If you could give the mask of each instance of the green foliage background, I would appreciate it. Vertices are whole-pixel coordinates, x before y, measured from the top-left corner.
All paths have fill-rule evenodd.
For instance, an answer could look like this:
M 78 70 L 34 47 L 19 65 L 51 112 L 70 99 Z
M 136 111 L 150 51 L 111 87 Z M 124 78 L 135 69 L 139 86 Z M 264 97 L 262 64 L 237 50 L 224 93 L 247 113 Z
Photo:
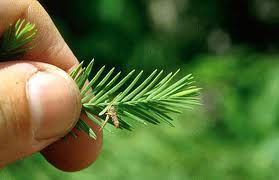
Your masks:
M 229 180 L 238 179 L 278 179 L 279 155 L 279 66 L 278 57 L 279 3 L 275 0 L 258 1 L 254 0 L 215 0 L 211 1 L 191 0 L 141 0 L 137 1 L 121 0 L 85 0 L 73 1 L 41 1 L 44 6 L 50 14 L 67 42 L 80 60 L 90 60 L 94 57 L 98 66 L 106 65 L 114 66 L 127 72 L 133 68 L 145 70 L 149 72 L 156 68 L 161 68 L 169 71 L 181 68 L 183 74 L 193 73 L 199 86 L 203 87 L 202 96 L 204 106 L 197 108 L 193 111 L 186 110 L 182 115 L 177 116 L 174 129 L 164 125 L 156 127 L 151 125 L 146 128 L 138 128 L 132 133 L 120 131 L 113 134 L 105 133 L 103 151 L 98 160 L 89 168 L 83 171 L 75 173 L 62 173 L 51 166 L 38 154 L 11 165 L 0 172 L 0 179 L 8 180 L 35 179 L 45 180 L 54 179 L 68 179 L 72 180 L 81 179 L 139 180 L 144 179 L 176 180 L 195 179 Z

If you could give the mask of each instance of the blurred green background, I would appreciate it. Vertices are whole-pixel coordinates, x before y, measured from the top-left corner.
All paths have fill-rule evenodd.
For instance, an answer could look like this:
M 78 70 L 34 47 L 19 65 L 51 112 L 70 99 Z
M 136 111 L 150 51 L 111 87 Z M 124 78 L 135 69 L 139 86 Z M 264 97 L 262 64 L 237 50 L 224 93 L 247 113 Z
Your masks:
M 0 171 L 0 179 L 9 180 L 19 180 L 23 179 L 38 180 L 57 180 L 64 179 L 75 180 L 79 179 L 140 180 L 144 179 L 177 180 L 195 179 L 199 180 L 268 179 L 278 179 L 279 175 L 279 59 L 279 0 L 140 0 L 136 1 L 128 0 L 84 0 L 52 1 L 42 0 L 41 2 L 50 14 L 61 33 L 79 59 L 89 61 L 94 57 L 98 67 L 106 64 L 110 67 L 114 66 L 127 72 L 133 69 L 144 69 L 147 73 L 157 68 L 169 71 L 181 68 L 183 74 L 193 73 L 199 86 L 203 88 L 202 99 L 204 106 L 198 107 L 193 111 L 185 110 L 183 114 L 176 117 L 175 128 L 171 128 L 166 125 L 156 127 L 151 125 L 146 128 L 138 128 L 132 133 L 120 131 L 113 134 L 105 133 L 102 153 L 98 160 L 89 168 L 83 171 L 74 173 L 64 173 L 53 168 L 38 154 L 11 165 Z

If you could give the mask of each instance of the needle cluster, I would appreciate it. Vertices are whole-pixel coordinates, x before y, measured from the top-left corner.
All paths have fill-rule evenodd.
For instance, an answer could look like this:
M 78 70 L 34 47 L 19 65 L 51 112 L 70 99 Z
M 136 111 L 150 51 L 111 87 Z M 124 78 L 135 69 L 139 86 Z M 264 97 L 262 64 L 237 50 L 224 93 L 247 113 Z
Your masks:
M 35 25 L 23 19 L 19 19 L 14 25 L 12 24 L 9 26 L 3 34 L 0 40 L 0 60 L 7 60 L 19 57 L 32 48 L 34 47 L 30 45 L 30 44 L 35 37 L 36 36 L 37 30 L 35 27 Z

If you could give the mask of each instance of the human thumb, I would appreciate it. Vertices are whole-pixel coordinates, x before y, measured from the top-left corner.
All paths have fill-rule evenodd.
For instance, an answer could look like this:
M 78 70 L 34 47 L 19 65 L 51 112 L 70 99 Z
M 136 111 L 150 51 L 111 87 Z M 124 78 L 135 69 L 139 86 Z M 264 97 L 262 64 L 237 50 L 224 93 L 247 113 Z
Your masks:
M 75 83 L 67 73 L 51 65 L 37 62 L 21 61 L 13 61 L 0 63 L 0 150 L 0 168 L 9 163 L 38 151 L 62 137 L 72 129 L 77 121 L 81 110 L 81 105 L 79 91 Z

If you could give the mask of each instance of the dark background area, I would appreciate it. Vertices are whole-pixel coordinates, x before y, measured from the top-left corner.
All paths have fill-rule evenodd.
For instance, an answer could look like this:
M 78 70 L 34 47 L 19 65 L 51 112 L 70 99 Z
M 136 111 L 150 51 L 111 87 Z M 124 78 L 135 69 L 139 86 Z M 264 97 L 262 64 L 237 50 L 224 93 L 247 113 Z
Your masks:
M 141 0 L 137 1 L 121 0 L 112 0 L 48 1 L 40 1 L 49 13 L 64 38 L 80 61 L 84 60 L 88 63 L 94 56 L 97 66 L 107 65 L 127 72 L 133 69 L 144 69 L 146 73 L 150 72 L 155 69 L 164 69 L 168 72 L 181 68 L 183 74 L 193 73 L 198 86 L 202 87 L 202 100 L 204 105 L 193 110 L 185 110 L 182 115 L 176 117 L 175 128 L 171 128 L 165 125 L 159 127 L 149 126 L 145 128 L 138 128 L 132 133 L 120 131 L 113 134 L 105 134 L 103 151 L 99 159 L 89 169 L 76 173 L 63 173 L 52 167 L 38 154 L 9 166 L 0 173 L 0 177 L 10 180 L 19 179 L 126 179 L 173 179 L 177 180 L 194 179 L 232 180 L 237 179 L 278 179 L 279 160 L 278 156 L 279 150 L 279 65 L 278 61 L 279 31 L 279 0 Z
M 209 52 L 206 41 L 211 32 L 217 29 L 223 31 L 230 37 L 231 43 L 245 45 L 260 52 L 274 52 L 278 48 L 279 38 L 278 33 L 279 27 L 278 2 L 275 0 L 259 1 L 255 0 L 219 0 L 207 1 L 199 0 L 195 1 L 187 0 L 181 0 L 173 1 L 174 6 L 180 4 L 185 5 L 179 13 L 179 19 L 181 24 L 186 23 L 190 20 L 196 31 L 192 33 L 198 37 L 191 37 L 191 45 L 186 36 L 187 32 L 168 32 L 171 34 L 165 34 L 163 27 L 154 32 L 154 25 L 151 18 L 148 5 L 153 4 L 143 0 L 135 2 L 129 1 L 123 1 L 115 2 L 107 0 L 103 2 L 99 1 L 81 0 L 83 1 L 68 1 L 67 5 L 62 1 L 57 2 L 53 1 L 42 1 L 43 5 L 54 18 L 54 19 L 61 20 L 70 32 L 71 37 L 68 41 L 73 46 L 76 44 L 74 38 L 78 38 L 86 36 L 91 37 L 96 33 L 102 35 L 115 34 L 116 37 L 110 37 L 117 39 L 121 45 L 120 52 L 127 55 L 127 48 L 131 48 L 144 37 L 149 35 L 157 37 L 164 35 L 161 39 L 165 39 L 167 35 L 173 35 L 172 40 L 183 41 L 181 46 L 187 45 L 191 47 L 187 52 L 181 53 L 182 58 L 186 57 L 190 58 L 194 57 L 200 53 L 205 53 Z M 173 27 L 172 31 L 180 30 Z M 115 5 L 119 7 L 109 7 Z M 108 7 L 99 7 L 106 6 L 108 3 Z M 179 39 L 184 36 L 184 39 Z M 161 9 L 163 11 L 168 9 Z

